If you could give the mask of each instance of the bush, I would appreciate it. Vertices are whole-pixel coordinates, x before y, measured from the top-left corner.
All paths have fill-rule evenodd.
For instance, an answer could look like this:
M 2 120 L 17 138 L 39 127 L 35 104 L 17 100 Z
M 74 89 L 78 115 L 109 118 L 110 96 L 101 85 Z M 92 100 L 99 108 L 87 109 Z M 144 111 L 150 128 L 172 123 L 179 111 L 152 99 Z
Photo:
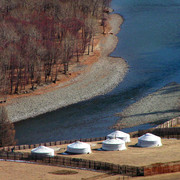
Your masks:
M 50 172 L 48 173 L 59 175 L 69 175 L 76 174 L 79 172 L 72 170 L 57 170 L 59 171 Z

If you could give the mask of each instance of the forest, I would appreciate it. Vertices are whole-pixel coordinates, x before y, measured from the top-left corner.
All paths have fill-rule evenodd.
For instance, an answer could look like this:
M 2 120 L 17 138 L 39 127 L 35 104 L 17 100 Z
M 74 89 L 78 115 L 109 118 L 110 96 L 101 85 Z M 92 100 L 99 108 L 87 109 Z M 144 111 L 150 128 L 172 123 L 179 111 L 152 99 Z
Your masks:
M 17 94 L 24 90 L 29 86 L 34 90 L 35 86 L 48 82 L 56 83 L 59 73 L 67 74 L 70 60 L 75 57 L 77 62 L 79 61 L 79 56 L 83 55 L 86 48 L 88 51 L 93 51 L 94 36 L 98 33 L 99 26 L 105 26 L 105 19 L 104 14 L 105 8 L 109 6 L 110 0 L 1 0 L 0 3 L 0 96 L 7 94 Z

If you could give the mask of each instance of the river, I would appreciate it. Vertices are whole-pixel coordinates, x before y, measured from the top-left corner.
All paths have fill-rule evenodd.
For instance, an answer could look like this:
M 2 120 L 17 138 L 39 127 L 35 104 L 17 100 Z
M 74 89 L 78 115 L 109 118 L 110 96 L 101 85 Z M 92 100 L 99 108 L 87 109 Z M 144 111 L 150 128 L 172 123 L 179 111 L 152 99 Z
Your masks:
M 18 144 L 33 144 L 37 143 L 68 139 L 73 139 L 104 136 L 113 131 L 109 127 L 113 125 L 119 118 L 114 115 L 130 104 L 135 102 L 146 95 L 153 92 L 171 82 L 176 82 L 180 83 L 180 1 L 178 0 L 112 0 L 111 6 L 114 10 L 114 13 L 118 13 L 122 15 L 124 19 L 124 22 L 118 35 L 119 41 L 118 45 L 114 52 L 110 56 L 123 57 L 129 65 L 129 70 L 123 82 L 118 85 L 113 91 L 105 95 L 96 97 L 90 100 L 79 103 L 33 118 L 15 124 L 16 138 L 18 140 Z M 137 129 L 136 127 L 133 129 L 126 129 L 127 132 Z M 148 128 L 145 126 L 141 126 L 137 128 Z

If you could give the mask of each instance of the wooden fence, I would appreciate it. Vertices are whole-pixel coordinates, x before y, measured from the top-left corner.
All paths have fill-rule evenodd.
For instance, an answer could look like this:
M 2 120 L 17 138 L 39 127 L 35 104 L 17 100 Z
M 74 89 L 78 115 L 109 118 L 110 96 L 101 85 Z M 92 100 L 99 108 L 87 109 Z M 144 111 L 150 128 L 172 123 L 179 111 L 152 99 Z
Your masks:
M 58 145 L 69 144 L 78 140 L 63 140 L 63 141 L 48 142 L 36 144 L 28 145 L 21 145 L 11 146 L 0 148 L 4 151 L 11 151 L 12 147 L 15 150 L 32 149 L 35 148 L 39 146 L 54 146 Z M 77 141 L 89 142 L 97 141 L 101 141 L 106 139 L 106 137 L 92 137 L 94 138 L 89 138 L 77 139 L 79 140 Z
M 144 167 L 144 176 L 149 176 L 158 174 L 171 173 L 176 172 L 180 172 L 180 160 L 179 162 L 169 163 L 161 163 L 149 166 Z
M 5 152 L 1 151 L 3 152 L 0 152 L 0 159 L 4 159 L 5 160 L 9 159 L 12 160 L 23 160 L 25 161 L 38 163 L 42 164 L 46 164 L 56 166 L 61 166 L 70 167 L 83 168 L 91 170 L 103 171 L 112 173 L 125 175 L 128 176 L 142 176 L 144 175 L 144 171 L 142 167 L 138 167 L 123 165 L 119 165 L 111 163 L 102 162 L 98 161 L 88 160 L 84 159 L 67 157 L 57 156 L 52 157 L 34 156 L 33 154 L 33 156 L 29 153 L 21 153 Z
M 137 134 L 138 137 L 141 136 L 146 133 L 152 133 L 163 138 L 173 138 L 180 139 L 180 127 L 175 127 L 173 128 L 153 128 L 146 130 L 139 130 Z
M 170 120 L 165 122 L 165 123 L 159 125 L 155 128 L 169 128 L 174 127 L 178 125 L 180 125 L 180 117 L 176 117 L 176 118 Z
M 83 159 L 77 158 L 65 157 L 59 156 L 49 157 L 37 156 L 33 156 L 29 153 L 23 153 L 3 152 L 1 150 L 0 155 L 0 159 L 8 160 L 12 160 L 16 161 L 21 160 L 23 161 L 35 163 L 48 165 L 59 166 L 77 168 L 84 168 L 82 169 L 101 171 L 114 174 L 119 174 L 133 177 L 138 176 L 147 176 L 166 173 L 179 172 L 180 170 L 180 161 L 175 162 L 163 163 L 158 163 L 153 165 L 141 167 L 137 167 L 124 165 L 118 165 L 116 164 L 97 161 Z
M 158 136 L 165 138 L 175 138 L 180 139 L 180 127 L 176 127 L 174 128 L 153 128 L 145 130 L 140 130 L 136 132 L 129 133 L 131 137 L 138 137 L 146 133 L 152 133 Z M 14 151 L 15 150 L 32 149 L 37 147 L 40 146 L 54 146 L 58 145 L 69 144 L 74 142 L 78 140 L 64 140 L 62 141 L 48 142 L 36 144 L 28 145 L 20 145 L 4 147 L 0 148 L 1 149 L 4 151 L 11 151 L 13 147 Z M 79 139 L 79 141 L 88 142 L 98 141 L 102 141 L 106 139 L 106 137 L 95 137 L 93 138 L 89 138 Z
M 153 128 L 152 128 L 145 130 L 139 130 L 135 132 L 130 133 L 131 137 L 137 137 L 141 136 L 146 133 L 152 133 L 161 137 L 166 138 L 175 138 L 180 139 L 180 127 L 177 126 L 180 125 L 180 117 L 176 117 L 176 118 L 170 120 Z

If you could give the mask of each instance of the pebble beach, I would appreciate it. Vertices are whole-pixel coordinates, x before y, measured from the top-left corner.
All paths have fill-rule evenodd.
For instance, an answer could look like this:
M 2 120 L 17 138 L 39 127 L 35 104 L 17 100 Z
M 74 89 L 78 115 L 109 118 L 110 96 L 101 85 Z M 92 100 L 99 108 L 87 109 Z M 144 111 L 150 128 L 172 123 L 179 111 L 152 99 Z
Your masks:
M 141 124 L 151 123 L 152 124 L 160 124 L 166 121 L 180 116 L 180 84 L 173 82 L 175 83 L 172 83 L 168 84 L 155 92 L 146 96 L 138 101 L 132 104 L 126 108 L 121 112 L 115 115 L 119 116 L 119 120 L 117 122 L 113 127 L 117 129 L 127 128 L 140 125 Z

